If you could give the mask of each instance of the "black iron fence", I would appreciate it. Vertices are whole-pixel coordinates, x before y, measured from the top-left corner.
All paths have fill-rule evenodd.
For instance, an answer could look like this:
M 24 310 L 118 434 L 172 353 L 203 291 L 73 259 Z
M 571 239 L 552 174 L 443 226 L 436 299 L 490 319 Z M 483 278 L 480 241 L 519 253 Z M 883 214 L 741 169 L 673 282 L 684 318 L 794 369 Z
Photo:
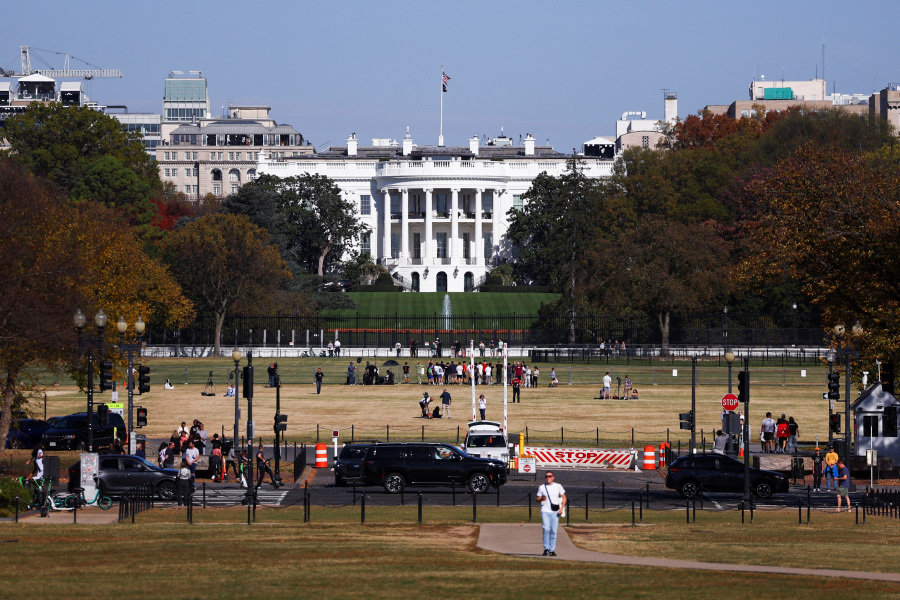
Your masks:
M 598 347 L 601 342 L 624 341 L 626 346 L 659 345 L 664 340 L 657 318 L 645 315 L 599 315 L 543 318 L 533 315 L 441 315 L 436 313 L 432 315 L 324 316 L 317 317 L 263 316 L 226 316 L 220 339 L 220 345 L 279 347 L 321 347 L 335 339 L 340 339 L 343 347 L 392 347 L 398 342 L 406 349 L 416 340 L 422 352 L 426 351 L 425 343 L 440 337 L 446 352 L 454 341 L 484 343 L 501 340 L 515 346 L 573 346 Z M 698 314 L 694 315 L 671 315 L 668 340 L 671 345 L 705 346 L 737 346 L 821 346 L 826 337 L 817 314 L 728 314 Z M 180 329 L 150 328 L 146 342 L 151 345 L 214 346 L 215 326 L 213 318 L 205 316 L 189 327 Z
M 132 487 L 125 491 L 120 498 L 119 503 L 119 511 L 118 520 L 120 523 L 130 518 L 133 523 L 135 520 L 135 515 L 153 508 L 155 491 L 152 485 L 147 484 Z

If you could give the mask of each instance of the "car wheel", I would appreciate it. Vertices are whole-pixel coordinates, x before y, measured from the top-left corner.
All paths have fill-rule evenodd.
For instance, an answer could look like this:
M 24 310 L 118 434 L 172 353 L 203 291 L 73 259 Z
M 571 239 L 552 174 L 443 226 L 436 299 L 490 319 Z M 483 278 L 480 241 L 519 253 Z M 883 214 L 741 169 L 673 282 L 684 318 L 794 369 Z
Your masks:
M 483 473 L 475 473 L 470 478 L 468 482 L 468 487 L 471 492 L 476 494 L 479 493 L 483 493 L 487 491 L 490 485 L 490 481 L 487 475 Z
M 761 499 L 768 499 L 773 495 L 774 491 L 771 483 L 767 481 L 762 481 L 757 483 L 754 489 L 754 492 L 757 497 Z
M 695 481 L 685 481 L 679 488 L 679 492 L 683 497 L 688 498 L 695 498 L 699 496 L 700 492 L 700 485 Z
M 386 475 L 383 482 L 383 487 L 387 493 L 401 493 L 404 489 L 406 484 L 403 476 L 397 473 L 391 473 Z
M 159 498 L 165 501 L 169 501 L 174 499 L 176 495 L 176 487 L 174 482 L 170 481 L 163 481 L 158 485 L 156 490 Z

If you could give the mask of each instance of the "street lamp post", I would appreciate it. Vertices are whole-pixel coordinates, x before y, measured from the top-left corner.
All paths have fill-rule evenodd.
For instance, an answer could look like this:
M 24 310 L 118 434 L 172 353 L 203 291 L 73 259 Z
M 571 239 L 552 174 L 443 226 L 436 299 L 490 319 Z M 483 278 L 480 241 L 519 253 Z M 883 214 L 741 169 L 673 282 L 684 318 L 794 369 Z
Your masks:
M 138 316 L 134 326 L 134 330 L 137 335 L 137 343 L 125 343 L 125 334 L 128 328 L 128 324 L 123 315 L 116 324 L 119 335 L 119 350 L 120 356 L 127 353 L 128 364 L 127 373 L 127 385 L 128 419 L 127 427 L 128 431 L 129 454 L 135 454 L 136 450 L 136 441 L 134 435 L 133 403 L 134 389 L 134 357 L 135 351 L 139 357 L 142 349 L 142 340 L 146 325 L 141 316 Z
M 829 397 L 828 403 L 829 407 L 828 430 L 828 442 L 830 448 L 833 443 L 833 430 L 831 425 L 834 405 L 834 401 Z M 826 358 L 829 368 L 829 376 L 833 375 L 835 358 L 835 352 L 830 349 L 826 353 Z M 828 380 L 830 384 L 830 376 Z
M 751 502 L 750 483 L 750 474 L 749 467 L 751 460 L 751 448 L 749 430 L 749 366 L 750 356 L 745 356 L 743 360 L 743 368 L 747 385 L 747 392 L 744 397 L 744 424 L 742 428 L 742 434 L 744 442 L 743 446 L 744 450 L 744 491 L 743 502 Z
M 73 318 L 73 323 L 76 329 L 78 338 L 78 348 L 88 348 L 87 401 L 87 450 L 93 453 L 93 401 L 94 349 L 96 348 L 98 356 L 102 361 L 103 347 L 103 332 L 107 322 L 107 316 L 101 308 L 94 317 L 94 321 L 97 331 L 96 337 L 82 337 L 83 331 L 86 324 L 86 317 L 79 308 Z
M 845 411 L 844 452 L 842 458 L 845 461 L 849 460 L 850 454 L 850 446 L 852 439 L 851 430 L 850 403 L 850 377 L 851 359 L 860 357 L 858 353 L 852 346 L 849 338 L 845 336 L 846 330 L 843 324 L 839 324 L 834 327 L 834 332 L 838 339 L 838 343 L 837 356 L 844 359 L 845 371 Z M 851 329 L 852 336 L 856 337 L 862 334 L 863 330 L 858 321 Z
M 692 399 L 691 412 L 692 416 L 691 439 L 691 454 L 693 455 L 696 451 L 696 379 L 697 359 L 697 355 L 695 354 L 691 356 L 692 366 Z
M 724 357 L 727 363 L 728 367 L 728 394 L 732 393 L 732 364 L 735 359 L 735 354 L 731 351 L 725 351 Z
M 793 328 L 794 346 L 797 346 L 799 341 L 797 321 L 797 312 L 798 306 L 795 301 L 792 305 L 792 314 Z
M 240 415 L 239 400 L 240 378 L 240 360 L 242 356 L 240 349 L 235 348 L 231 354 L 235 364 L 233 376 L 235 389 L 234 394 L 235 405 L 234 410 L 234 431 L 232 445 L 235 455 L 236 460 L 240 460 L 240 447 L 238 443 L 239 437 L 239 425 Z

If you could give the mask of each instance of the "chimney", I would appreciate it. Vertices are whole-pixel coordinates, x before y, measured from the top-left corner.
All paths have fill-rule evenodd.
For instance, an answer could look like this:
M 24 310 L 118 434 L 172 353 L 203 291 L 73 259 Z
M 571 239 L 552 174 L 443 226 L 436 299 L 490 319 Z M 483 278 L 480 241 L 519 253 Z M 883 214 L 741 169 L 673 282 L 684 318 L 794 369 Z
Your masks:
M 535 138 L 529 133 L 527 133 L 524 141 L 525 153 L 526 156 L 534 156 L 535 152 Z
M 664 110 L 664 115 L 665 125 L 674 126 L 678 118 L 677 109 L 677 95 L 672 92 L 668 92 L 665 97 Z
M 347 156 L 357 156 L 358 152 L 358 140 L 354 132 L 348 137 L 347 142 Z
M 402 143 L 402 151 L 404 156 L 408 156 L 411 154 L 413 146 L 413 141 L 410 134 L 409 128 L 407 125 L 407 131 Z
M 477 157 L 479 153 L 479 139 L 477 135 L 474 135 L 469 141 L 469 147 L 470 151 Z

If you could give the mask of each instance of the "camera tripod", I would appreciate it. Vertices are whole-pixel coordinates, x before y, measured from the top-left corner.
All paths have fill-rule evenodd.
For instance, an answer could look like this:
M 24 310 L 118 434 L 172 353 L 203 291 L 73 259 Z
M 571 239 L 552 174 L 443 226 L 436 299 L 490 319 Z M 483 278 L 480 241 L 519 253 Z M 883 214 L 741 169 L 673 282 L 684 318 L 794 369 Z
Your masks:
M 211 369 L 208 373 L 208 377 L 204 391 L 200 393 L 203 396 L 216 396 L 215 385 L 213 379 L 213 372 Z

